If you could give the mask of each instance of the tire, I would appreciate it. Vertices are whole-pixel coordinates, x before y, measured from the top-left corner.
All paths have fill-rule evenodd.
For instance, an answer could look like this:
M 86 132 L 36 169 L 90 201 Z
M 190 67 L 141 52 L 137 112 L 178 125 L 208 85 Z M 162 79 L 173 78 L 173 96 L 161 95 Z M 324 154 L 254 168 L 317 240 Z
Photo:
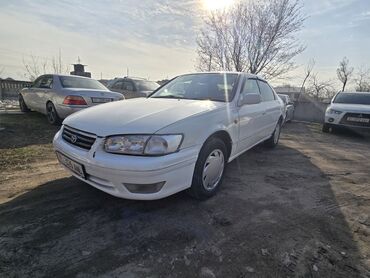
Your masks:
M 48 102 L 46 105 L 46 114 L 48 122 L 53 125 L 59 125 L 61 123 L 61 119 L 59 117 L 55 108 L 55 107 L 52 102 Z
M 265 141 L 265 145 L 270 148 L 273 148 L 277 146 L 280 138 L 281 129 L 282 125 L 282 120 L 279 120 L 277 124 L 273 133 L 270 138 Z
M 324 123 L 322 127 L 322 132 L 327 133 L 331 132 L 330 131 L 330 125 L 326 123 Z
M 30 112 L 30 110 L 27 106 L 22 96 L 23 95 L 19 95 L 19 105 L 21 112 L 26 112 L 24 113 Z
M 199 154 L 198 159 L 195 166 L 191 188 L 189 188 L 188 193 L 193 197 L 197 199 L 202 200 L 209 198 L 216 194 L 222 183 L 223 178 L 228 157 L 227 149 L 225 143 L 220 138 L 214 137 L 207 140 L 203 146 Z

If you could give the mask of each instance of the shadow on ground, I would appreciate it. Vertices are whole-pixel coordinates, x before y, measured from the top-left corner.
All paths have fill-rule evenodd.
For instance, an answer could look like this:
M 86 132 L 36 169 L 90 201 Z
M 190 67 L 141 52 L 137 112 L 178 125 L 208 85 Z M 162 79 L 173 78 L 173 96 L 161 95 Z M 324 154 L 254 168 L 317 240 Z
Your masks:
M 0 127 L 5 129 L 0 131 L 0 149 L 13 148 L 25 147 L 31 145 L 35 145 L 50 144 L 55 134 L 60 127 L 51 125 L 47 121 L 46 116 L 39 113 L 31 112 L 30 113 L 20 114 L 0 114 Z
M 329 178 L 306 157 L 294 149 L 280 146 L 271 152 L 259 146 L 229 164 L 223 186 L 218 195 L 206 201 L 201 202 L 191 199 L 184 192 L 162 200 L 146 202 L 117 199 L 97 190 L 73 178 L 59 179 L 40 186 L 0 206 L 0 273 L 6 276 L 94 276 L 98 275 L 132 277 L 191 277 L 213 275 L 217 277 L 348 277 L 365 276 L 359 253 L 346 222 L 337 204 L 332 191 Z

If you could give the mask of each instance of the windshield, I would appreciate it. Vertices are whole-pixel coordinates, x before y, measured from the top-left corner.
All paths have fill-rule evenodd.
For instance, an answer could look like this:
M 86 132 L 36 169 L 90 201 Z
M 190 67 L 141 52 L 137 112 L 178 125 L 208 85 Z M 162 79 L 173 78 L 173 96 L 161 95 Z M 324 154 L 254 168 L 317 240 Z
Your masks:
M 60 81 L 63 88 L 75 88 L 92 89 L 103 90 L 107 90 L 105 86 L 96 80 L 87 78 L 84 78 L 72 76 L 60 76 Z
M 143 80 L 134 80 L 136 86 L 139 91 L 152 91 L 156 90 L 159 86 L 159 84 L 155 82 L 151 81 Z
M 234 96 L 234 90 L 233 90 L 237 80 L 238 74 L 224 73 L 225 74 L 217 73 L 206 73 L 204 74 L 192 74 L 180 76 L 169 82 L 151 96 L 154 98 L 169 98 L 190 99 L 209 100 L 227 102 L 231 101 Z
M 370 92 L 369 94 L 357 93 L 339 93 L 336 97 L 334 101 L 334 103 L 353 104 L 359 104 L 366 105 L 370 105 Z

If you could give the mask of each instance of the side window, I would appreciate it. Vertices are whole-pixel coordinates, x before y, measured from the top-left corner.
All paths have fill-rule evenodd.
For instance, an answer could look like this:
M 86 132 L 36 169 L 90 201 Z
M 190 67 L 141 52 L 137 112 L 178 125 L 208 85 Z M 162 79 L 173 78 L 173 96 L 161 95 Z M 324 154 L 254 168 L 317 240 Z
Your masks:
M 260 89 L 262 100 L 263 101 L 271 101 L 275 99 L 274 93 L 273 92 L 269 85 L 266 82 L 258 80 L 258 84 Z
M 52 76 L 47 76 L 42 78 L 40 83 L 39 88 L 43 88 L 48 89 L 52 88 L 53 79 Z
M 258 94 L 260 93 L 259 88 L 255 79 L 247 79 L 242 90 L 241 95 L 244 96 L 244 95 L 253 93 L 254 94 Z
M 119 81 L 115 82 L 112 86 L 112 89 L 122 89 L 123 87 L 123 81 Z
M 134 88 L 132 82 L 128 81 L 124 81 L 123 84 L 123 89 L 129 91 L 134 91 Z
M 40 84 L 43 79 L 43 77 L 38 77 L 40 78 L 37 78 L 34 82 L 32 86 L 34 88 L 40 88 Z

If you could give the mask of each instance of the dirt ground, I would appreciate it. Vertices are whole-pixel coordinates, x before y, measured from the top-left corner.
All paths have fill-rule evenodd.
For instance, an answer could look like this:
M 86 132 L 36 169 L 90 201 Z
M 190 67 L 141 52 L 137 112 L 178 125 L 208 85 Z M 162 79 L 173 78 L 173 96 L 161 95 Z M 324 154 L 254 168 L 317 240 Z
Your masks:
M 55 129 L 44 125 L 44 118 L 32 115 L 33 121 L 39 123 L 41 136 L 31 136 L 34 125 L 23 123 L 24 115 L 3 117 L 0 124 L 7 128 L 0 132 L 0 277 L 89 277 L 93 276 L 110 277 L 370 277 L 370 139 L 349 134 L 322 134 L 318 124 L 290 123 L 284 128 L 280 145 L 272 151 L 260 146 L 256 147 L 228 165 L 223 186 L 216 196 L 204 202 L 193 200 L 183 192 L 162 200 L 148 202 L 123 200 L 107 195 L 68 175 L 57 163 L 52 153 L 50 142 Z

